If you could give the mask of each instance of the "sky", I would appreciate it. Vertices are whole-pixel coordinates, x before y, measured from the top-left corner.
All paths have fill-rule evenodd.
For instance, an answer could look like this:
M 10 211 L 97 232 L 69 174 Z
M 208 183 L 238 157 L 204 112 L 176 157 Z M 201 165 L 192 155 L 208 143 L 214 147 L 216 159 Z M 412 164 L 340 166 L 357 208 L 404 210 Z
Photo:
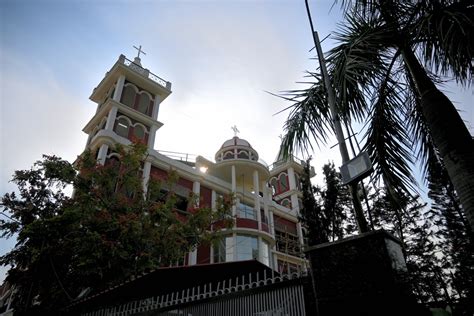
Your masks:
M 81 130 L 95 113 L 96 105 L 88 99 L 93 90 L 122 53 L 131 59 L 137 55 L 134 46 L 141 45 L 146 54 L 141 56 L 142 65 L 157 75 L 172 83 L 172 93 L 161 105 L 158 120 L 165 124 L 156 134 L 155 149 L 202 155 L 212 160 L 223 142 L 233 136 L 231 126 L 236 125 L 240 132 L 238 136 L 248 140 L 264 161 L 271 165 L 277 154 L 283 125 L 287 114 L 274 115 L 290 104 L 270 94 L 305 87 L 300 81 L 304 81 L 305 71 L 315 69 L 314 52 L 309 52 L 313 44 L 303 0 L 222 0 L 218 1 L 72 0 L 0 0 L 0 195 L 16 189 L 9 179 L 15 170 L 28 168 L 44 154 L 54 154 L 72 162 L 84 148 L 88 136 Z M 336 30 L 336 23 L 342 18 L 337 4 L 331 11 L 332 0 L 314 1 L 310 1 L 315 27 L 322 38 Z M 448 87 L 447 90 L 456 91 L 449 95 L 463 111 L 462 115 L 473 134 L 474 113 L 467 104 L 472 101 L 472 91 Z M 318 172 L 324 163 L 332 160 L 339 167 L 340 159 L 337 147 L 330 149 L 328 145 L 312 153 L 314 166 Z M 14 240 L 0 239 L 0 256 L 13 247 Z M 330 49 L 331 40 L 323 42 L 323 50 Z M 0 281 L 4 278 L 5 268 L 0 268 Z

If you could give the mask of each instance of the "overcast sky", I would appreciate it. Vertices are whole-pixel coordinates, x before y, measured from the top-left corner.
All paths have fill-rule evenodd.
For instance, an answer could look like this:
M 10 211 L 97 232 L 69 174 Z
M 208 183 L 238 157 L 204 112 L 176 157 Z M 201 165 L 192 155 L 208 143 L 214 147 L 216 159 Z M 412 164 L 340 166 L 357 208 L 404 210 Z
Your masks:
M 215 153 L 224 141 L 234 135 L 230 127 L 236 124 L 240 132 L 239 137 L 247 139 L 267 163 L 272 163 L 277 154 L 283 123 L 287 114 L 273 115 L 289 104 L 265 92 L 277 92 L 304 87 L 297 81 L 303 81 L 306 70 L 315 70 L 314 54 L 308 52 L 313 45 L 303 0 L 269 1 L 151 1 L 75 0 L 71 1 L 47 0 L 2 0 L 0 4 L 0 98 L 0 194 L 13 190 L 14 186 L 8 182 L 14 170 L 28 168 L 44 154 L 55 154 L 71 161 L 84 149 L 87 137 L 81 130 L 95 112 L 96 105 L 88 99 L 93 90 L 122 53 L 130 59 L 137 55 L 132 45 L 142 45 L 147 56 L 142 56 L 142 65 L 157 75 L 172 83 L 172 94 L 162 103 L 158 119 L 165 124 L 157 133 L 155 149 L 197 154 L 213 159 Z M 333 0 L 313 1 L 311 6 L 314 21 L 321 38 L 334 31 L 341 17 L 338 5 L 330 10 Z M 313 154 L 315 166 L 318 172 L 324 163 L 333 160 L 340 166 L 339 150 L 323 148 Z M 466 104 L 472 101 L 472 91 L 450 95 L 464 111 L 462 115 L 471 125 L 474 121 L 472 107 Z M 14 244 L 13 240 L 0 240 L 0 256 Z M 323 43 L 323 50 L 329 49 L 330 40 Z

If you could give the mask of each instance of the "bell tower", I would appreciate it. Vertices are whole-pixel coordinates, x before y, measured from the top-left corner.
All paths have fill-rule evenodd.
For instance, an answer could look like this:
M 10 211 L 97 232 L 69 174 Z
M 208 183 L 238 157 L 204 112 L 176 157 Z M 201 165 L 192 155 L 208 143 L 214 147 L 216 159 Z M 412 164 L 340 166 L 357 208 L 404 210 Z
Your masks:
M 159 108 L 162 101 L 166 99 L 171 93 L 171 83 L 164 80 L 143 67 L 141 63 L 140 54 L 145 54 L 141 49 L 134 46 L 138 51 L 138 55 L 131 61 L 121 54 L 117 61 L 107 73 L 91 94 L 90 99 L 97 104 L 97 109 L 94 115 L 82 130 L 89 135 L 86 146 L 87 149 L 97 152 L 97 159 L 102 165 L 111 153 L 110 148 L 117 144 L 129 145 L 133 141 L 139 141 L 145 143 L 149 148 L 153 149 L 156 131 L 163 125 L 158 119 Z

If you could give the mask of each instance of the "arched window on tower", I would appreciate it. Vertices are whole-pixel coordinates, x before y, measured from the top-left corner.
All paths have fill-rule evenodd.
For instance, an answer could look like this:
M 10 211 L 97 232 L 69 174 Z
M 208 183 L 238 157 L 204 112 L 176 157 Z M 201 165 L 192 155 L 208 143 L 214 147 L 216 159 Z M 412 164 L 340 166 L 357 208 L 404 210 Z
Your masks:
M 282 200 L 281 205 L 287 208 L 291 209 L 291 202 L 290 200 L 286 198 L 287 199 L 283 199 L 283 202 Z
M 279 192 L 284 192 L 288 190 L 289 188 L 288 181 L 288 177 L 286 173 L 281 173 L 279 177 Z
M 115 127 L 115 132 L 120 136 L 125 137 L 123 138 L 128 138 L 130 123 L 125 117 L 121 117 L 117 119 Z
M 133 132 L 134 138 L 135 136 L 138 140 L 142 140 L 142 142 L 145 138 L 145 129 L 140 125 L 138 124 L 134 126 Z
M 132 108 L 134 107 L 136 92 L 133 86 L 131 85 L 126 85 L 123 90 L 121 101 L 121 103 L 122 103 Z
M 144 114 L 148 114 L 148 110 L 150 103 L 150 98 L 147 93 L 141 93 L 140 96 L 137 108 L 138 111 Z

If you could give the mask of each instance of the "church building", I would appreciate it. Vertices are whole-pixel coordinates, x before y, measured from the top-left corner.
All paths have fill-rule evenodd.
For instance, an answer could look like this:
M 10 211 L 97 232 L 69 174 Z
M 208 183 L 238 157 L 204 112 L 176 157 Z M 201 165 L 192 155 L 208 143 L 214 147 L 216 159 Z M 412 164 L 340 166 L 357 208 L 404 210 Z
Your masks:
M 305 162 L 292 157 L 278 161 L 269 166 L 259 159 L 259 154 L 247 140 L 236 137 L 223 141 L 222 146 L 217 149 L 214 162 L 199 156 L 192 162 L 180 160 L 154 149 L 156 133 L 163 124 L 158 119 L 160 106 L 171 93 L 171 83 L 160 78 L 141 65 L 140 54 L 132 62 L 122 54 L 91 94 L 90 99 L 97 104 L 97 111 L 82 130 L 89 135 L 86 147 L 97 153 L 97 160 L 103 165 L 110 159 L 117 159 L 113 150 L 115 144 L 130 145 L 132 140 L 143 141 L 148 147 L 148 155 L 143 167 L 143 179 L 145 189 L 150 176 L 165 179 L 172 169 L 179 177 L 176 187 L 176 193 L 180 198 L 177 208 L 187 212 L 187 200 L 192 192 L 199 197 L 200 206 L 215 207 L 218 197 L 233 193 L 236 201 L 231 210 L 236 222 L 232 228 L 222 229 L 223 238 L 214 246 L 201 246 L 185 256 L 181 264 L 187 265 L 206 264 L 254 259 L 279 272 L 295 272 L 305 267 L 305 261 L 302 251 L 303 240 L 302 227 L 298 220 L 301 204 L 300 179 Z

